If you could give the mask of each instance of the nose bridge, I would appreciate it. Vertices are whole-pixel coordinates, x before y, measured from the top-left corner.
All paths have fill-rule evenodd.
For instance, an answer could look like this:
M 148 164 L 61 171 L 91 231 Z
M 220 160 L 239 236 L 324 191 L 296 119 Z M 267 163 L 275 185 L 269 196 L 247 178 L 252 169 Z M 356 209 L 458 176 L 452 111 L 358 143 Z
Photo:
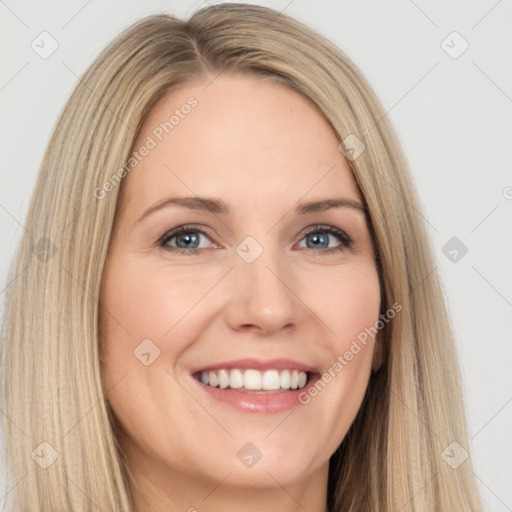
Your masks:
M 228 319 L 234 329 L 251 325 L 257 327 L 268 333 L 297 322 L 298 306 L 300 304 L 293 292 L 293 276 L 289 266 L 283 263 L 283 257 L 278 247 L 271 247 L 267 238 L 263 244 L 252 237 L 247 237 L 236 248 L 236 255 L 232 277 L 235 281 L 234 288 L 234 293 L 229 305 Z

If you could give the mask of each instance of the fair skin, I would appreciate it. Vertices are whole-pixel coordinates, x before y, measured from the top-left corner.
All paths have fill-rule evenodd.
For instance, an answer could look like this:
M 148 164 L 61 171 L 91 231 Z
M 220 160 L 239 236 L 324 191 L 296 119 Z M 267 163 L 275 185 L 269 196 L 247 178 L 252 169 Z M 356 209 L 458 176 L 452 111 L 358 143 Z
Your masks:
M 333 198 L 363 204 L 349 165 L 330 126 L 305 99 L 282 85 L 255 76 L 222 74 L 207 86 L 212 77 L 189 84 L 167 94 L 154 107 L 145 122 L 134 147 L 139 148 L 155 128 L 193 95 L 199 103 L 123 180 L 102 283 L 101 310 L 102 378 L 110 405 L 123 428 L 118 437 L 135 483 L 132 490 L 137 511 L 259 512 L 263 510 L 325 512 L 329 458 L 338 447 L 359 410 L 372 369 L 378 366 L 379 343 L 371 339 L 310 402 L 279 413 L 246 412 L 213 399 L 190 373 L 191 369 L 247 357 L 260 359 L 287 358 L 312 366 L 321 375 L 347 350 L 358 334 L 378 320 L 380 303 L 379 285 L 372 242 L 363 210 L 346 206 L 299 214 L 294 211 L 299 204 Z M 230 213 L 214 213 L 171 205 L 141 216 L 155 203 L 174 195 L 222 199 L 230 207 Z M 145 338 L 159 348 L 161 354 L 147 366 L 133 352 Z M 250 235 L 264 251 L 250 264 L 235 249 Z M 236 455 L 248 443 L 254 444 L 262 456 L 250 469 Z M 157 241 L 173 228 L 194 223 L 187 236 L 174 236 L 161 247 Z M 348 246 L 337 235 L 314 228 L 309 235 L 303 231 L 319 224 L 340 229 L 352 240 Z M 197 254 L 175 253 L 176 248 L 199 247 Z

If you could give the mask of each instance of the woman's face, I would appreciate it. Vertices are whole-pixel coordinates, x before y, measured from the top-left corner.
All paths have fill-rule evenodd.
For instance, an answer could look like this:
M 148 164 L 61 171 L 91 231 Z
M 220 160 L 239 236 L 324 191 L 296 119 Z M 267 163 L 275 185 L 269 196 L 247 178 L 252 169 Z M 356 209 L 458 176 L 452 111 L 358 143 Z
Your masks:
M 379 319 L 380 293 L 372 242 L 361 206 L 362 200 L 348 164 L 329 125 L 305 99 L 282 85 L 253 76 L 221 74 L 217 79 L 186 85 L 162 98 L 147 118 L 134 147 L 138 154 L 135 166 L 124 176 L 102 284 L 101 310 L 102 376 L 107 398 L 123 429 L 118 436 L 132 471 L 151 482 L 185 489 L 187 479 L 210 490 L 219 485 L 259 488 L 282 486 L 288 489 L 326 484 L 329 458 L 340 444 L 360 407 L 372 367 L 375 340 L 357 341 Z

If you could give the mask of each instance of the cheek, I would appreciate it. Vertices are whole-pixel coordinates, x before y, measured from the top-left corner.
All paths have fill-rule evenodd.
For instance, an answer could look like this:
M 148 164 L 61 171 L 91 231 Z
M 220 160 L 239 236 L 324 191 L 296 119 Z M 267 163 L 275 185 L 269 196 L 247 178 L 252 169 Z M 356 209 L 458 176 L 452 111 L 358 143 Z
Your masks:
M 154 431 L 161 421 L 160 415 L 170 414 L 160 403 L 162 389 L 170 403 L 177 401 L 182 390 L 165 370 L 172 371 L 174 363 L 187 346 L 187 338 L 178 334 L 186 322 L 186 313 L 197 298 L 183 280 L 164 281 L 158 273 L 134 264 L 129 259 L 113 258 L 114 263 L 104 272 L 101 302 L 103 306 L 100 313 L 101 331 L 101 372 L 103 384 L 114 412 L 129 435 L 144 444 L 145 433 Z M 147 451 L 152 448 L 147 444 Z
M 143 383 L 147 378 L 149 368 L 155 368 L 164 358 L 159 356 L 172 357 L 172 352 L 180 352 L 179 340 L 172 344 L 162 342 L 166 333 L 170 331 L 183 314 L 182 305 L 188 301 L 184 297 L 188 290 L 179 286 L 171 286 L 161 281 L 155 273 L 145 272 L 123 260 L 114 258 L 115 263 L 106 268 L 103 278 L 100 315 L 102 358 L 102 374 L 106 389 L 113 387 L 125 373 L 130 372 L 130 380 L 140 377 Z M 149 360 L 153 361 L 149 367 L 143 364 Z
M 103 278 L 100 319 L 101 324 L 102 380 L 107 391 L 114 388 L 109 397 L 114 408 L 123 418 L 133 418 L 130 408 L 142 403 L 150 403 L 154 398 L 154 389 L 166 388 L 169 393 L 179 393 L 180 389 L 165 371 L 175 373 L 175 366 L 191 343 L 201 332 L 201 319 L 209 313 L 203 310 L 205 301 L 201 300 L 218 277 L 199 275 L 186 269 L 168 270 L 161 266 L 147 266 L 131 258 L 115 255 L 106 269 Z M 154 410 L 159 411 L 156 404 Z
M 159 340 L 160 345 L 181 327 L 181 322 L 186 320 L 187 315 L 207 289 L 204 281 L 195 281 L 193 275 L 175 272 L 170 276 L 164 272 L 156 271 L 132 264 L 128 261 L 117 261 L 105 272 L 102 297 L 103 312 L 101 316 L 105 339 L 112 348 L 117 344 L 113 341 L 125 340 L 124 352 L 128 353 L 127 344 L 133 349 L 145 338 Z M 172 346 L 168 343 L 158 348 L 167 350 L 173 347 L 178 348 L 179 340 L 174 340 Z
M 102 307 L 100 314 L 104 360 L 115 359 L 116 375 L 133 367 L 134 351 L 144 339 L 153 340 L 170 361 L 186 348 L 187 340 L 178 335 L 192 316 L 197 319 L 198 311 L 207 306 L 199 303 L 217 277 L 210 275 L 201 277 L 184 269 L 174 273 L 171 279 L 163 272 L 132 265 L 127 261 L 115 257 L 115 263 L 105 270 L 101 301 Z M 321 342 L 334 359 L 349 350 L 352 341 L 362 334 L 378 320 L 380 301 L 379 281 L 375 267 L 368 263 L 332 268 L 330 272 L 320 272 L 298 278 L 299 298 L 313 314 L 311 321 L 316 317 L 324 327 L 325 338 Z M 371 356 L 372 341 L 369 337 L 365 355 L 366 359 Z M 203 310 L 200 317 L 208 317 L 210 312 Z M 172 337 L 173 343 L 167 343 Z
M 315 312 L 328 329 L 331 335 L 331 343 L 337 351 L 343 350 L 350 345 L 351 341 L 371 326 L 378 320 L 380 308 L 380 286 L 376 268 L 372 264 L 353 265 L 338 269 L 334 272 L 315 278 L 315 286 L 311 288 L 309 303 L 314 306 Z
M 380 307 L 380 286 L 376 267 L 369 265 L 348 266 L 333 273 L 328 281 L 326 277 L 316 281 L 316 293 L 311 293 L 308 300 L 315 305 L 315 311 L 328 330 L 326 338 L 320 341 L 319 350 L 328 355 L 320 380 L 303 393 L 301 400 L 326 425 L 327 437 L 338 441 L 343 438 L 358 411 L 365 393 L 370 375 L 374 343 L 374 327 L 379 319 Z M 332 421 L 333 410 L 336 417 L 337 421 Z

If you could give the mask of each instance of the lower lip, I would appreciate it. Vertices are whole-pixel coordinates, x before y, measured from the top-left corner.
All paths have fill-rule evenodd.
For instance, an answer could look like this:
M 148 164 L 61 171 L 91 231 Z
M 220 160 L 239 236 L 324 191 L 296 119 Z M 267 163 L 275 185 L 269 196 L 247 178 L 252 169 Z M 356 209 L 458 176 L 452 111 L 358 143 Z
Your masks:
M 272 393 L 259 393 L 253 392 L 249 393 L 242 391 L 228 388 L 222 389 L 206 385 L 192 376 L 192 378 L 201 389 L 211 398 L 219 402 L 225 403 L 242 412 L 262 413 L 267 414 L 278 413 L 286 411 L 303 404 L 299 400 L 299 396 L 307 394 L 310 387 L 318 380 L 319 376 L 314 373 L 304 388 L 293 390 L 283 391 Z

